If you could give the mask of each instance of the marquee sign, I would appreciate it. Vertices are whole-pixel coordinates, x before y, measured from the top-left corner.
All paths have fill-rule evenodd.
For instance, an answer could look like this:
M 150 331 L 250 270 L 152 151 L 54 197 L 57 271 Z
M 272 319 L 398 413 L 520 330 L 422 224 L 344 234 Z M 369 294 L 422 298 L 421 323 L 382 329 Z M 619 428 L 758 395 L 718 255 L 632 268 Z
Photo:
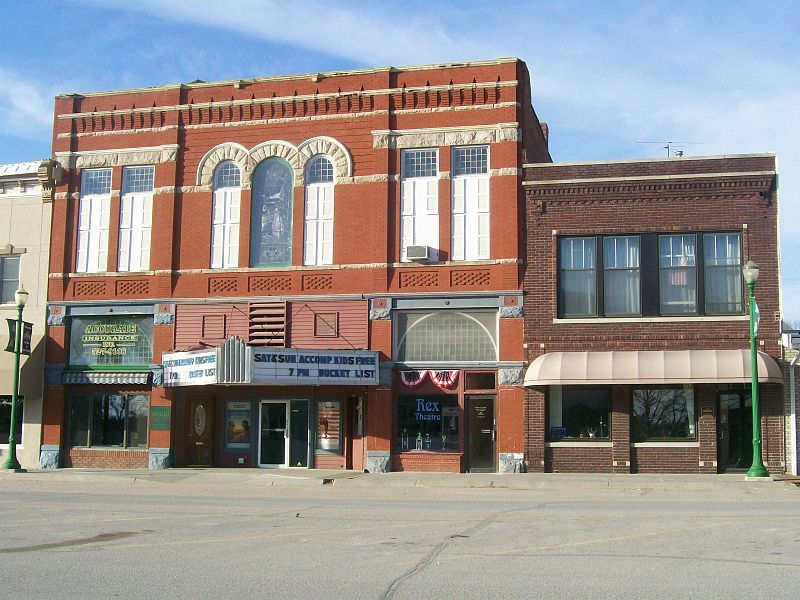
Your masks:
M 208 385 L 217 383 L 217 349 L 188 352 L 164 353 L 162 358 L 163 368 L 163 379 L 165 387 L 196 385 Z
M 251 384 L 318 385 L 378 385 L 378 355 L 377 351 L 357 350 L 353 351 L 252 348 Z
M 166 353 L 162 356 L 164 385 L 168 387 L 223 384 L 231 385 L 378 385 L 378 351 L 360 350 L 312 350 L 246 346 L 239 340 L 231 339 L 218 348 L 195 351 Z M 239 374 L 231 378 L 232 373 Z

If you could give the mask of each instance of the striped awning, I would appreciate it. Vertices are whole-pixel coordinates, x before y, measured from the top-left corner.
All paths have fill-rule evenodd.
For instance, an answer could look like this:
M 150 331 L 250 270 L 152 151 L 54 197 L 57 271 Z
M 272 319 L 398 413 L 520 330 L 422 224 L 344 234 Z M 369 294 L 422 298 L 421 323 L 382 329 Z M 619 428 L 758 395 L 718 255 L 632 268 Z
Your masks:
M 751 382 L 750 350 L 731 350 L 636 351 L 552 352 L 537 357 L 528 368 L 524 380 L 524 386 L 566 385 L 642 384 L 735 383 L 747 383 Z M 781 369 L 772 357 L 762 352 L 757 352 L 758 380 L 762 383 L 781 383 L 783 379 Z
M 70 384 L 136 384 L 138 385 L 147 384 L 149 380 L 150 372 L 111 372 L 89 371 L 71 371 L 63 373 L 63 384 Z

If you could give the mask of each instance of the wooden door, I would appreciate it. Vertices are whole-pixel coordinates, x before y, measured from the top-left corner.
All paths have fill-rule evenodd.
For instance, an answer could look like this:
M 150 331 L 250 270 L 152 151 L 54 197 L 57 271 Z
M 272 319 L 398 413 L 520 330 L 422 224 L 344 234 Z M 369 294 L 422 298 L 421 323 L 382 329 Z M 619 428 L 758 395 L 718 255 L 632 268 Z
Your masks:
M 187 454 L 189 466 L 196 466 L 209 467 L 213 466 L 214 449 L 213 445 L 214 437 L 214 399 L 190 399 L 190 409 L 188 415 L 189 420 L 187 440 L 188 444 Z

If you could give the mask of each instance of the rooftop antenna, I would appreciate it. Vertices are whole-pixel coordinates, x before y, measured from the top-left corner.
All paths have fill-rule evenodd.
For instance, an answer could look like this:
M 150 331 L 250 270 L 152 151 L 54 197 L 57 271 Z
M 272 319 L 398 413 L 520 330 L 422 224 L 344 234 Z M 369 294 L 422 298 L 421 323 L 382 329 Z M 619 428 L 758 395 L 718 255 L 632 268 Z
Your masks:
M 700 142 L 678 141 L 638 141 L 634 143 L 640 144 L 659 145 L 661 150 L 666 150 L 666 158 L 675 157 L 683 157 L 685 152 L 684 147 L 690 144 L 699 145 L 704 143 Z

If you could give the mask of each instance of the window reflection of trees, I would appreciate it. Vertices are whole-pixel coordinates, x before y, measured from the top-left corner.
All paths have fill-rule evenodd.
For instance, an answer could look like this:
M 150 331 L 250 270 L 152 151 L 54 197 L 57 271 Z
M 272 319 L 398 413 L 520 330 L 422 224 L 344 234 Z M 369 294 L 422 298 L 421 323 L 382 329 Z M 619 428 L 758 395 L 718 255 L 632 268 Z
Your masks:
M 291 167 L 284 160 L 272 157 L 262 162 L 257 168 L 253 176 L 251 222 L 251 266 L 257 266 L 271 264 L 289 264 L 291 259 L 292 202 L 293 182 L 293 173 Z
M 676 388 L 645 388 L 634 390 L 633 395 L 633 430 L 635 439 L 640 440 L 666 438 L 688 438 L 694 436 L 694 398 L 692 389 Z

